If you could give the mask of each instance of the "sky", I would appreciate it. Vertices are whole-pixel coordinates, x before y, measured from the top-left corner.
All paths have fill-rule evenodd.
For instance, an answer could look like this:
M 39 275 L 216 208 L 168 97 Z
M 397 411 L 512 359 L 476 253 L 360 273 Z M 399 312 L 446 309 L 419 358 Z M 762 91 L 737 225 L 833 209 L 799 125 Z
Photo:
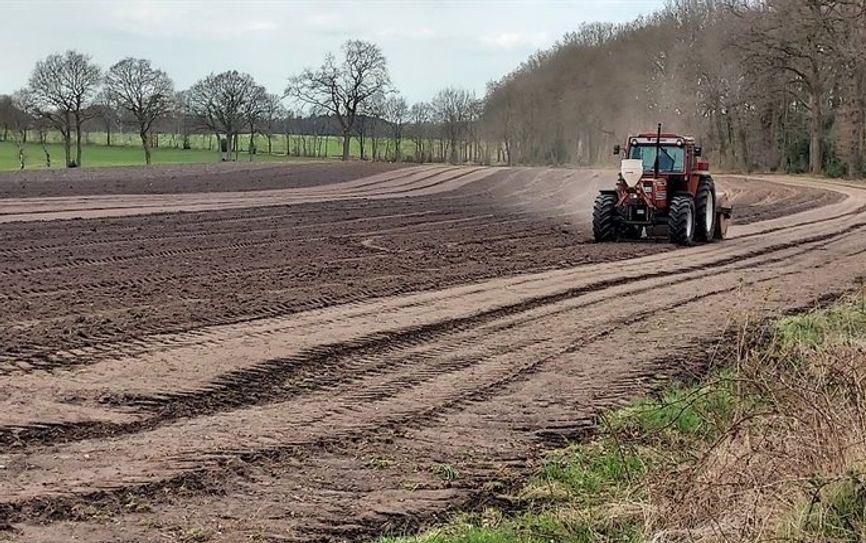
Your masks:
M 54 52 L 75 49 L 88 54 L 105 69 L 125 56 L 146 57 L 172 77 L 179 91 L 207 74 L 233 69 L 249 73 L 271 92 L 282 94 L 289 76 L 308 66 L 318 66 L 328 52 L 339 52 L 340 45 L 348 39 L 364 39 L 378 44 L 387 58 L 393 84 L 411 102 L 430 99 L 441 87 L 462 86 L 483 95 L 486 83 L 507 74 L 537 50 L 549 47 L 567 32 L 577 29 L 581 23 L 595 21 L 626 22 L 659 9 L 665 0 L 465 0 L 367 1 L 235 0 L 231 1 L 141 0 L 86 1 L 74 0 L 0 0 L 3 46 L 0 50 L 0 94 L 9 93 L 25 85 L 35 62 Z

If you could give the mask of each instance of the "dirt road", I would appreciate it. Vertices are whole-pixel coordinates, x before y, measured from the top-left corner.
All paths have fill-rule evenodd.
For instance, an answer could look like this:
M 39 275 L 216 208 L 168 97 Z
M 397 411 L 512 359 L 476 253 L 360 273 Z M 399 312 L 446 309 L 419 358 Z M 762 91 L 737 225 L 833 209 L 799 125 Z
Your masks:
M 816 298 L 846 289 L 866 272 L 866 191 L 855 186 L 821 184 L 801 179 L 722 179 L 736 206 L 735 225 L 727 242 L 677 250 L 657 243 L 588 244 L 587 208 L 597 187 L 608 180 L 603 172 L 576 170 L 453 168 L 436 166 L 383 172 L 337 182 L 255 191 L 123 196 L 8 198 L 0 201 L 0 274 L 6 287 L 0 295 L 0 466 L 0 524 L 11 524 L 0 536 L 22 541 L 215 541 L 356 539 L 420 524 L 457 507 L 495 495 L 498 484 L 524 472 L 541 449 L 581 435 L 599 410 L 619 404 L 707 360 L 737 320 L 810 305 Z

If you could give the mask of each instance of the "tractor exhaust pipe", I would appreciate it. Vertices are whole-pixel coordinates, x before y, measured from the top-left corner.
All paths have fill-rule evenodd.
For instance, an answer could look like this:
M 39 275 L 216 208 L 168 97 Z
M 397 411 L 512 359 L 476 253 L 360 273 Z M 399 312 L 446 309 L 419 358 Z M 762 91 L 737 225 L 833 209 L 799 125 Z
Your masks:
M 657 131 L 656 152 L 656 157 L 654 165 L 654 179 L 658 179 L 659 174 L 660 152 L 661 145 L 660 142 L 662 130 L 662 124 L 658 123 Z

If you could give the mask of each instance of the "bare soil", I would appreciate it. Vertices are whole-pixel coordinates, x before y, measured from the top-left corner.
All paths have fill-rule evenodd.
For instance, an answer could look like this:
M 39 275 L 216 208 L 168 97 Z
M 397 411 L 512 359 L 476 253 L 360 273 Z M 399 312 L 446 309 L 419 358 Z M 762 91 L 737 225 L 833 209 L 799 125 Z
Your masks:
M 184 182 L 149 191 L 146 170 L 78 171 L 69 187 L 51 188 L 51 176 L 0 199 L 0 278 L 0 528 L 0 537 L 18 541 L 146 541 L 355 540 L 422 525 L 454 509 L 490 499 L 509 481 L 526 473 L 542 449 L 582 435 L 600 410 L 626 401 L 711 358 L 737 315 L 762 316 L 799 307 L 847 288 L 866 268 L 866 190 L 799 179 L 718 179 L 735 201 L 735 224 L 726 242 L 679 250 L 659 241 L 597 245 L 589 242 L 589 211 L 595 191 L 609 182 L 608 172 L 587 170 L 425 167 L 376 170 L 374 165 L 317 165 L 220 171 L 182 167 Z M 433 467 L 444 463 L 458 470 L 459 478 L 445 481 Z
M 114 194 L 167 194 L 236 191 L 249 191 L 305 187 L 339 182 L 402 168 L 399 164 L 380 162 L 317 162 L 288 164 L 228 162 L 205 165 L 182 165 L 142 167 L 125 167 L 57 170 L 33 170 L 0 172 L 0 198 L 75 196 Z

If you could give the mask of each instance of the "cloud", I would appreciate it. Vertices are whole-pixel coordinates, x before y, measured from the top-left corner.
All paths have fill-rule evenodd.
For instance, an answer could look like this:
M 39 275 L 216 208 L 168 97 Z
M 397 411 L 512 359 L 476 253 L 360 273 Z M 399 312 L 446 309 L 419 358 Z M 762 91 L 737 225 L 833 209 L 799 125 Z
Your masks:
M 409 28 L 388 28 L 377 31 L 372 35 L 374 40 L 379 39 L 387 39 L 396 41 L 405 40 L 417 40 L 417 41 L 433 39 L 437 37 L 437 33 L 433 29 L 425 27 L 421 28 L 407 27 Z
M 309 13 L 302 18 L 305 25 L 321 28 L 331 28 L 338 27 L 342 25 L 341 17 L 335 13 L 327 13 L 314 11 Z
M 237 12 L 229 12 L 193 10 L 195 4 L 148 2 L 136 1 L 114 6 L 105 14 L 109 23 L 119 32 L 151 37 L 197 39 L 230 39 L 271 32 L 278 27 L 273 21 L 255 18 L 244 20 L 244 14 L 239 17 Z M 195 23 L 189 24 L 192 19 Z
M 524 48 L 536 48 L 543 47 L 550 44 L 550 36 L 545 32 L 530 33 L 510 32 L 502 32 L 502 33 L 490 35 L 482 35 L 479 39 L 482 46 L 491 49 L 510 50 Z

